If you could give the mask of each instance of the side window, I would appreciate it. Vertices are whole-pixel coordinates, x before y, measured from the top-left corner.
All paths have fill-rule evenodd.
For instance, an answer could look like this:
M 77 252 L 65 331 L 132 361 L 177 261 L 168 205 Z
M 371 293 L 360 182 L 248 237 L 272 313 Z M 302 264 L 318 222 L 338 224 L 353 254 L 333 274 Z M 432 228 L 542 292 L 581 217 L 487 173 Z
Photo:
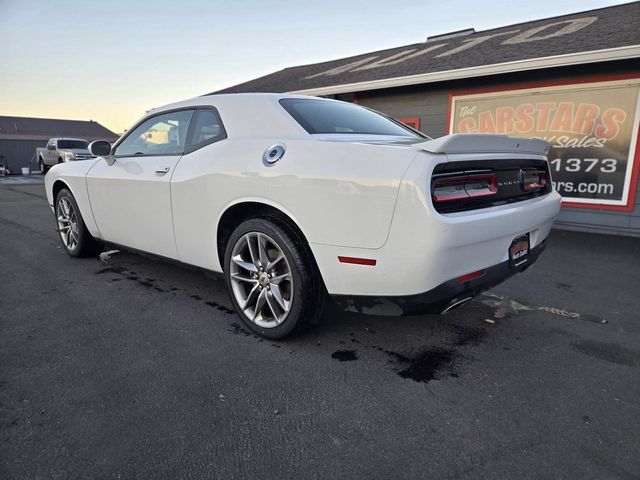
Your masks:
M 226 138 L 226 132 L 222 124 L 220 117 L 216 111 L 207 107 L 206 109 L 197 109 L 194 114 L 191 129 L 191 136 L 187 150 L 192 151 L 196 150 L 206 145 Z
M 193 110 L 180 110 L 159 115 L 149 118 L 132 131 L 116 148 L 115 155 L 120 157 L 127 156 L 166 155 L 179 155 L 185 151 L 186 138 Z

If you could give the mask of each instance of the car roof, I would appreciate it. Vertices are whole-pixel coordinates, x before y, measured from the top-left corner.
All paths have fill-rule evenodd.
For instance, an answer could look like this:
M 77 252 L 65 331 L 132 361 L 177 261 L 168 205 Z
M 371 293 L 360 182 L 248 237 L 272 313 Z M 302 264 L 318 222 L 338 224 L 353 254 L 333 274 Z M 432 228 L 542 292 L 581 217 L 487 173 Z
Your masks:
M 264 137 L 295 138 L 308 137 L 309 134 L 277 103 L 282 99 L 291 98 L 310 99 L 331 102 L 339 102 L 334 100 L 305 95 L 270 93 L 237 93 L 233 94 L 210 94 L 172 103 L 150 110 L 141 120 L 160 113 L 177 109 L 202 106 L 214 106 L 219 112 L 229 137 L 243 138 L 259 136 Z
M 277 101 L 286 98 L 314 99 L 328 101 L 337 101 L 329 99 L 313 96 L 296 94 L 252 92 L 252 93 L 209 94 L 196 97 L 176 102 L 152 109 L 152 111 L 159 110 L 165 110 L 180 107 L 178 106 L 199 105 L 206 105 L 213 101 L 217 103 L 241 103 L 255 101 L 266 101 L 264 100 Z

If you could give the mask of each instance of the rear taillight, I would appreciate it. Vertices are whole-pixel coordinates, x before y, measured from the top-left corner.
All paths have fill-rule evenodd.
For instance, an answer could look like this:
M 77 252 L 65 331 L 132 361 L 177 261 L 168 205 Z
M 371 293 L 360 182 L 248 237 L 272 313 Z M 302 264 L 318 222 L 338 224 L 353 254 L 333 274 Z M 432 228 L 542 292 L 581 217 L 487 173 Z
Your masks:
M 459 200 L 480 198 L 493 196 L 497 194 L 497 180 L 494 174 L 477 174 L 473 175 L 465 175 L 441 178 L 435 180 L 432 185 L 432 197 L 434 202 L 438 203 Z
M 541 170 L 523 170 L 523 189 L 527 192 L 542 189 L 546 187 L 547 183 L 547 175 L 545 171 Z

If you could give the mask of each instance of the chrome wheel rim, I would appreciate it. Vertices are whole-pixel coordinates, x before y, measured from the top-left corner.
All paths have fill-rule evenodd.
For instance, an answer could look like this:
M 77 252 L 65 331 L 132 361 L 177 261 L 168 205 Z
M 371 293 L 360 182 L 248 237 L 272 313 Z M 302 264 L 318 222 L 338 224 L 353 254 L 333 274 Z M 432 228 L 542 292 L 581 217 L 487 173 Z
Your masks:
M 61 197 L 57 204 L 57 218 L 58 230 L 63 243 L 66 248 L 71 251 L 77 247 L 78 243 L 78 221 L 77 214 L 70 200 L 66 197 Z
M 235 299 L 245 317 L 250 321 L 263 328 L 274 328 L 280 325 L 286 318 L 290 310 L 293 299 L 293 278 L 289 263 L 280 246 L 269 236 L 259 232 L 249 232 L 242 236 L 235 244 L 232 251 L 229 269 L 232 289 Z

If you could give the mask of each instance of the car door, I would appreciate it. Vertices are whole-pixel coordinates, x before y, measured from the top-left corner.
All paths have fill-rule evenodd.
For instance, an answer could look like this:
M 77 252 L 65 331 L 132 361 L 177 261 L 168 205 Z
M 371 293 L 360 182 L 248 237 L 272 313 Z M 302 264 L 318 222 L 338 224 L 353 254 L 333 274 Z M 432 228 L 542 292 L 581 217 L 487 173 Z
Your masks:
M 144 120 L 119 142 L 114 147 L 111 153 L 115 160 L 110 166 L 107 161 L 97 161 L 86 177 L 88 193 L 94 218 L 104 240 L 170 258 L 177 258 L 172 216 L 170 182 L 172 175 L 185 149 L 186 140 L 193 109 L 182 109 L 158 114 Z
M 171 181 L 172 208 L 174 221 L 174 228 L 179 259 L 183 262 L 211 269 L 216 267 L 216 252 L 212 245 L 217 226 L 217 210 L 229 201 L 227 186 L 229 179 L 220 173 L 225 164 L 234 163 L 229 157 L 228 150 L 219 150 L 227 137 L 227 133 L 218 110 L 213 106 L 198 106 L 191 121 L 186 151 Z
M 46 149 L 45 154 L 44 163 L 50 166 L 57 164 L 57 143 L 55 139 L 50 139 Z

